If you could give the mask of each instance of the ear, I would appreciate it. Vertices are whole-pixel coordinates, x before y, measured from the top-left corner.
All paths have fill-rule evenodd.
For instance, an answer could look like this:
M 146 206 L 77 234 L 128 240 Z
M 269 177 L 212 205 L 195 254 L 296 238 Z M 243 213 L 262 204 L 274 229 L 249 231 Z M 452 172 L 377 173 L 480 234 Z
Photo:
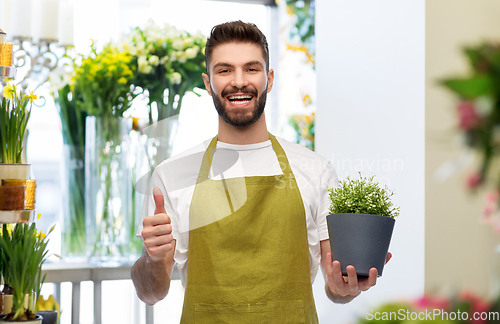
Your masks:
M 273 86 L 274 76 L 274 70 L 272 69 L 271 68 L 268 72 L 267 88 L 267 92 L 268 94 L 271 90 Z
M 211 96 L 212 96 L 210 84 L 210 79 L 208 75 L 206 73 L 202 73 L 202 76 L 205 86 L 206 89 L 208 94 Z

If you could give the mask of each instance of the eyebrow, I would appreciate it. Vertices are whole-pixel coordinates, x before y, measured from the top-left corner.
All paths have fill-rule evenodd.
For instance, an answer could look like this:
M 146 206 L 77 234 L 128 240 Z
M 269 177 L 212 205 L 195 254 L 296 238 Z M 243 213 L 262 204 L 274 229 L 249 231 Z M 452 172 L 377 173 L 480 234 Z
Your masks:
M 219 67 L 234 67 L 233 65 L 228 63 L 220 62 L 221 63 L 217 63 L 214 65 L 214 69 L 218 68 Z M 257 65 L 261 66 L 263 69 L 263 65 L 260 61 L 254 60 L 256 61 L 251 61 L 244 64 L 244 66 L 248 66 Z

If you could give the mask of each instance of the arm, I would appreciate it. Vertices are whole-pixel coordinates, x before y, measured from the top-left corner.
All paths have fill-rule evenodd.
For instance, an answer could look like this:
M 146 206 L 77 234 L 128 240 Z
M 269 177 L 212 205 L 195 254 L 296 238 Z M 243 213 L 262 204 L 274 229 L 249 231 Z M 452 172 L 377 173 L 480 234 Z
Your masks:
M 164 198 L 159 189 L 155 188 L 153 192 L 156 208 L 154 215 L 145 218 L 143 224 L 144 228 L 142 232 L 145 248 L 143 253 L 132 268 L 131 276 L 139 298 L 148 305 L 153 305 L 167 295 L 170 285 L 170 280 L 174 263 L 174 254 L 176 241 L 173 239 L 171 221 L 165 211 L 164 204 Z
M 173 240 L 171 244 L 172 248 L 163 260 L 155 261 L 153 260 L 145 248 L 143 253 L 132 268 L 131 276 L 139 299 L 151 306 L 165 297 L 169 291 L 171 274 L 173 269 L 174 261 L 173 255 L 175 250 L 175 240 Z
M 378 272 L 376 268 L 370 269 L 369 278 L 358 280 L 355 269 L 354 267 L 350 265 L 346 267 L 348 277 L 342 276 L 340 263 L 337 261 L 332 262 L 332 258 L 329 239 L 320 242 L 321 246 L 321 266 L 325 281 L 325 288 L 327 296 L 332 302 L 344 304 L 350 302 L 362 292 L 367 290 L 375 285 L 377 280 Z M 385 263 L 387 263 L 392 256 L 389 252 Z

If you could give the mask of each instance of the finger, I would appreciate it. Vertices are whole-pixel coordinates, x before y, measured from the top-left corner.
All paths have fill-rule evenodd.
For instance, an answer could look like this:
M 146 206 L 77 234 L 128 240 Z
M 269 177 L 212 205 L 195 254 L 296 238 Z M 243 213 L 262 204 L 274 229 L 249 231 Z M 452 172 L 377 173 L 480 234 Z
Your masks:
M 346 267 L 346 269 L 348 276 L 348 284 L 349 294 L 354 295 L 358 293 L 358 281 L 356 271 L 354 267 L 355 266 L 350 265 Z
M 369 277 L 364 281 L 359 284 L 360 287 L 359 288 L 361 291 L 365 291 L 372 287 L 376 285 L 377 278 L 378 276 L 378 270 L 374 267 L 370 269 L 369 273 Z
M 155 209 L 155 214 L 166 213 L 166 211 L 164 207 L 164 198 L 160 188 L 156 187 L 153 190 L 153 196 L 155 203 L 156 208 Z
M 330 287 L 332 291 L 332 292 L 345 296 L 346 294 L 345 290 L 347 285 L 344 280 L 342 275 L 340 262 L 335 260 L 332 264 L 332 275 L 329 279 L 329 283 L 331 283 Z
M 150 249 L 154 247 L 163 245 L 171 243 L 173 241 L 173 237 L 172 234 L 165 234 L 167 235 L 157 236 L 151 236 L 147 238 L 144 240 L 144 244 L 147 249 Z
M 142 231 L 141 234 L 144 240 L 150 237 L 162 236 L 171 234 L 172 232 L 172 228 L 170 224 L 161 224 L 163 225 L 149 226 L 145 227 Z
M 143 227 L 145 228 L 149 226 L 153 226 L 169 224 L 171 223 L 171 221 L 170 217 L 166 214 L 159 214 L 157 215 L 149 216 L 144 219 L 143 222 Z
M 392 257 L 392 253 L 388 252 L 386 258 L 385 264 L 387 264 Z
M 172 245 L 173 244 L 169 243 L 164 245 L 156 246 L 152 247 L 148 249 L 146 249 L 147 253 L 151 259 L 151 260 L 155 261 L 159 261 L 164 259 L 168 252 L 172 250 Z

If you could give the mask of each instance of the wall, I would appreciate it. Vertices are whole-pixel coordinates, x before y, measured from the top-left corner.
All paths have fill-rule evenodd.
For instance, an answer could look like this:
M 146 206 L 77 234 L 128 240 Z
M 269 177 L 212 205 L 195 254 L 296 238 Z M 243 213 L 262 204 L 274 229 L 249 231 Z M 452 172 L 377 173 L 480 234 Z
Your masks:
M 425 289 L 432 292 L 444 290 L 471 289 L 487 297 L 490 290 L 489 264 L 494 246 L 500 242 L 500 234 L 494 234 L 492 228 L 478 223 L 484 199 L 484 190 L 472 195 L 466 190 L 465 181 L 466 177 L 473 169 L 476 162 L 464 156 L 462 140 L 459 136 L 456 125 L 455 96 L 436 84 L 436 80 L 445 76 L 465 74 L 468 70 L 466 61 L 460 50 L 463 45 L 475 45 L 484 40 L 500 40 L 500 2 L 496 0 L 432 0 L 426 2 L 426 178 L 426 244 Z
M 317 48 L 318 97 L 316 139 L 317 152 L 332 160 L 342 180 L 348 175 L 356 177 L 359 170 L 365 175 L 375 174 L 378 180 L 396 191 L 394 202 L 401 207 L 401 217 L 397 220 L 390 249 L 394 256 L 375 287 L 347 305 L 334 305 L 324 297 L 322 279 L 318 278 L 315 284 L 318 309 L 321 323 L 345 323 L 357 316 L 364 316 L 369 309 L 385 301 L 405 297 L 414 297 L 423 294 L 424 284 L 424 135 L 425 2 L 416 0 L 401 1 L 395 0 L 378 1 L 364 0 L 317 0 L 316 42 Z

